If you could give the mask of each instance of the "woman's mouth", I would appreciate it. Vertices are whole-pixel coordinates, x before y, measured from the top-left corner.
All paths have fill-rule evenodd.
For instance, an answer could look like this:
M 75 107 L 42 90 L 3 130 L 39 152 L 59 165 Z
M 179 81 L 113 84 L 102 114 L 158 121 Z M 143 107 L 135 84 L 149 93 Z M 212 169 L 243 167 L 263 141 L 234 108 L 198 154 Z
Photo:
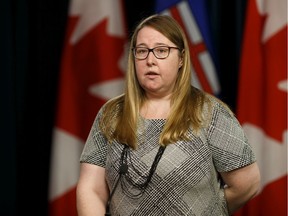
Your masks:
M 155 72 L 150 72 L 152 71 L 148 72 L 144 75 L 150 78 L 156 78 L 154 77 L 159 76 L 159 74 Z

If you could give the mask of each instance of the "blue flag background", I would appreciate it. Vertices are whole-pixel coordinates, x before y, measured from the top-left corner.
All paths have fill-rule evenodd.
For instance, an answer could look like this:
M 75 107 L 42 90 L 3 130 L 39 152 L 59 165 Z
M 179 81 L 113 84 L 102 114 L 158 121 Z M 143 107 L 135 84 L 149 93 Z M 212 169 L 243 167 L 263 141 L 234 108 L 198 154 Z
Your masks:
M 189 42 L 191 57 L 191 61 L 193 66 L 192 77 L 192 84 L 197 87 L 215 95 L 220 96 L 221 91 L 216 66 L 216 62 L 215 53 L 211 39 L 211 35 L 207 13 L 207 6 L 205 0 L 201 1 L 193 0 L 186 1 L 180 0 L 158 0 L 155 5 L 155 9 L 157 13 L 162 13 L 170 15 L 176 19 L 180 24 L 183 28 L 186 33 Z
M 215 54 L 215 50 L 212 43 L 211 34 L 211 30 L 209 22 L 208 11 L 207 9 L 208 7 L 206 0 L 200 0 L 202 1 L 196 0 L 187 0 L 186 2 L 189 4 L 191 11 L 193 14 L 203 37 L 208 50 L 212 57 L 215 64 L 217 64 Z M 181 2 L 183 2 L 183 0 L 157 0 L 156 3 L 156 12 L 160 12 L 177 4 Z

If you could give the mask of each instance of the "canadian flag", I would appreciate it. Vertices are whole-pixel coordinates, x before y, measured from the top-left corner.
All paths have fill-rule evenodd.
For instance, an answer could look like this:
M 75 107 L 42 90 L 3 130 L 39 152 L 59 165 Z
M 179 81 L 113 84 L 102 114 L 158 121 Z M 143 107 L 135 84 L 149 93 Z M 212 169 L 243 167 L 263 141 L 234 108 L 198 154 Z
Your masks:
M 109 99 L 123 92 L 124 75 L 126 55 L 127 31 L 125 23 L 123 3 L 121 0 L 72 0 L 70 4 L 68 24 L 63 53 L 59 85 L 57 112 L 53 137 L 51 156 L 49 196 L 49 216 L 77 215 L 76 208 L 76 185 L 78 180 L 80 155 L 94 119 L 100 107 Z
M 258 195 L 234 215 L 257 216 L 287 216 L 287 0 L 248 0 L 246 20 L 242 50 L 242 56 L 240 69 L 238 107 L 237 114 L 240 122 L 243 126 L 246 133 L 255 151 L 261 174 L 261 189 Z

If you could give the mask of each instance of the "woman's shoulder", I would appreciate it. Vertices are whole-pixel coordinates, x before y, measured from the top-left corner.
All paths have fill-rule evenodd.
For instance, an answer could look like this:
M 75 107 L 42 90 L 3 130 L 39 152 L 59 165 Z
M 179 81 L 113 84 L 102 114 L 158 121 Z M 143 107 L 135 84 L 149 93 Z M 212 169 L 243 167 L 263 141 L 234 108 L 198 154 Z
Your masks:
M 110 111 L 114 111 L 120 108 L 124 101 L 124 94 L 121 94 L 121 95 L 114 97 L 106 101 L 100 109 L 99 111 L 101 112 L 105 112 L 105 110 L 109 112 Z
M 235 119 L 235 115 L 231 109 L 227 104 L 217 97 L 208 93 L 205 93 L 204 91 L 205 96 L 203 97 L 205 98 L 204 101 L 202 109 L 202 117 L 204 121 L 202 122 L 204 123 L 203 125 L 204 127 L 208 127 L 211 123 L 217 121 L 217 119 L 223 119 L 221 118 L 230 119 Z
M 208 93 L 205 93 L 205 102 L 206 106 L 210 106 L 211 110 L 211 111 L 222 112 L 226 113 L 232 116 L 234 116 L 234 113 L 227 103 L 224 102 L 224 101 L 217 97 Z
M 97 113 L 96 118 L 95 120 L 99 119 L 104 115 L 111 115 L 111 113 L 115 113 L 116 110 L 120 110 L 118 109 L 122 106 L 120 104 L 123 102 L 124 94 L 117 96 L 110 99 L 105 102 L 100 108 Z
M 103 108 L 112 104 L 118 104 L 124 101 L 124 94 L 122 94 L 117 96 L 116 96 L 106 101 L 102 107 Z

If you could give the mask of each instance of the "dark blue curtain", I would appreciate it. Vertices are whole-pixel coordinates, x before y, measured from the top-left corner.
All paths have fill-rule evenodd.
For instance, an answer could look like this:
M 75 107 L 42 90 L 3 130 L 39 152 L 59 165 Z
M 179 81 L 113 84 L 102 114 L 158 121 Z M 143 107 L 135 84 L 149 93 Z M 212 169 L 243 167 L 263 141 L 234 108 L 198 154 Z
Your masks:
M 1 178 L 0 215 L 6 216 L 23 215 L 47 215 L 47 193 L 51 137 L 54 114 L 54 107 L 57 89 L 56 90 L 64 32 L 66 24 L 68 1 L 40 1 L 1 0 L 1 28 L 0 41 L 1 47 L 0 52 L 1 58 L 0 70 L 1 106 L 1 131 Z
M 1 174 L 0 183 L 1 187 L 0 206 L 0 215 L 15 215 L 16 197 L 16 125 L 16 103 L 14 95 L 16 94 L 15 87 L 15 71 L 13 61 L 14 63 L 15 48 L 13 45 L 14 38 L 13 37 L 13 15 L 11 14 L 12 6 L 9 1 L 1 1 L 0 4 L 1 11 L 0 20 L 1 25 L 0 44 L 0 63 L 0 97 L 1 101 L 0 110 L 0 116 L 1 146 L 0 144 L 1 152 L 0 162 L 1 166 Z
M 219 0 L 207 0 L 208 9 L 210 16 L 210 28 L 211 28 L 213 44 L 216 51 L 217 65 L 220 78 L 221 88 L 222 89 L 221 98 L 235 111 L 236 107 L 237 99 L 239 60 L 241 50 L 241 46 L 242 38 L 245 16 L 246 4 L 246 0 L 223 1 Z

